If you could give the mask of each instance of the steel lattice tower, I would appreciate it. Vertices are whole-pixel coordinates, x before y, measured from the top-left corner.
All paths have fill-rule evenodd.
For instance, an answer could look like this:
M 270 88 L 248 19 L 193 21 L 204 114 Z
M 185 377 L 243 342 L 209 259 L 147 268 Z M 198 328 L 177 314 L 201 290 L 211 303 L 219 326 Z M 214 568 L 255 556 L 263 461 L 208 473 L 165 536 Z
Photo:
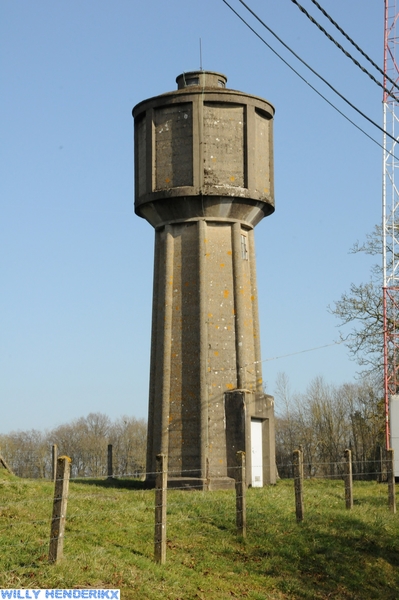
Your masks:
M 384 22 L 384 88 L 390 92 L 384 91 L 383 102 L 383 127 L 385 131 L 383 141 L 383 176 L 382 221 L 383 249 L 383 310 L 384 332 L 384 380 L 386 425 L 385 430 L 386 448 L 390 448 L 389 405 L 390 396 L 398 394 L 399 374 L 399 255 L 399 180 L 398 176 L 399 160 L 398 156 L 399 152 L 398 144 L 399 138 L 399 112 L 398 89 L 392 82 L 399 83 L 398 47 L 399 39 L 397 31 L 397 23 L 399 16 L 398 0 L 384 0 L 385 15 Z

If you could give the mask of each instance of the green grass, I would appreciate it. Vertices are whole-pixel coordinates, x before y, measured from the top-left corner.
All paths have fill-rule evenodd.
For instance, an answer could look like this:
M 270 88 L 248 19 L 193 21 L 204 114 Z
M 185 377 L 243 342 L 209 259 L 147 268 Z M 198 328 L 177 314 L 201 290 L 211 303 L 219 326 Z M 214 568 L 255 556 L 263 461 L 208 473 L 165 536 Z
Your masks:
M 275 486 L 262 489 L 249 489 L 247 493 L 247 537 L 245 541 L 237 537 L 235 527 L 235 492 L 204 492 L 168 491 L 167 562 L 163 567 L 153 562 L 154 491 L 141 489 L 139 483 L 130 481 L 114 482 L 101 481 L 71 482 L 63 560 L 56 566 L 47 562 L 53 491 L 52 482 L 36 480 L 22 480 L 0 471 L 0 588 L 119 587 L 122 591 L 122 599 L 218 600 L 240 598 L 255 600 L 276 599 L 399 599 L 399 517 L 388 510 L 386 485 L 369 482 L 354 483 L 355 506 L 352 511 L 345 510 L 343 482 L 339 481 L 305 480 L 305 521 L 298 525 L 295 520 L 293 481 L 281 481 Z

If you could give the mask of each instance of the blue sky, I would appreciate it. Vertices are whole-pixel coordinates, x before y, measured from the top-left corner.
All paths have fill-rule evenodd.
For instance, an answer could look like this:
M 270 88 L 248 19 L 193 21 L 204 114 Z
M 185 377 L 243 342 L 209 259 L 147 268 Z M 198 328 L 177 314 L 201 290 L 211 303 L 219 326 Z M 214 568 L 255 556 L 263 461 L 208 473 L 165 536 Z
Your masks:
M 141 100 L 174 89 L 177 74 L 200 68 L 199 41 L 201 37 L 203 68 L 227 74 L 229 87 L 266 98 L 275 106 L 275 178 L 276 212 L 256 227 L 257 263 L 264 374 L 268 392 L 273 394 L 277 373 L 285 371 L 294 390 L 302 392 L 314 377 L 321 375 L 329 382 L 339 384 L 353 379 L 358 368 L 341 344 L 309 352 L 302 351 L 334 343 L 338 338 L 337 321 L 326 310 L 353 283 L 369 279 L 370 259 L 347 252 L 356 240 L 362 240 L 381 219 L 382 150 L 329 106 L 248 30 L 221 0 L 116 0 L 49 1 L 3 0 L 0 5 L 1 80 L 0 283 L 0 433 L 20 429 L 46 429 L 98 410 L 116 418 L 124 414 L 147 417 L 154 233 L 150 225 L 133 213 L 133 106 Z M 286 43 L 362 111 L 380 124 L 382 120 L 382 91 L 313 26 L 290 0 L 248 0 L 249 4 Z M 322 6 L 376 63 L 383 65 L 383 0 L 323 0 Z M 382 134 L 360 117 L 309 72 L 246 12 L 238 0 L 229 1 L 288 62 L 379 143 Z M 357 58 L 361 58 L 308 0 L 301 2 Z

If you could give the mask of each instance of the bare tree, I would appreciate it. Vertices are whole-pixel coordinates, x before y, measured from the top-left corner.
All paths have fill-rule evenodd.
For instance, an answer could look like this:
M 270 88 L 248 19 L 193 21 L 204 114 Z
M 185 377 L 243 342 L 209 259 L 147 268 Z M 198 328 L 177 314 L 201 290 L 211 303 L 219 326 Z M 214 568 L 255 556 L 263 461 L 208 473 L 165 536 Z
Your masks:
M 146 438 L 147 428 L 146 423 L 143 419 L 139 420 L 134 417 L 122 416 L 111 426 L 109 439 L 113 446 L 114 454 L 114 469 L 116 474 L 120 476 L 132 475 L 137 476 L 145 472 L 146 448 Z
M 50 436 L 51 442 L 57 444 L 60 452 L 71 457 L 72 461 L 72 473 L 74 477 L 97 477 L 106 475 L 107 465 L 107 451 L 108 437 L 111 426 L 111 422 L 108 416 L 101 413 L 91 413 L 86 417 L 82 417 L 73 421 L 68 424 L 60 426 L 52 431 Z
M 277 402 L 276 437 L 276 455 L 280 477 L 291 476 L 292 450 L 302 445 L 304 456 L 304 471 L 307 476 L 341 476 L 343 451 L 348 447 L 352 448 L 354 464 L 354 473 L 367 477 L 373 476 L 377 469 L 376 457 L 379 445 L 383 442 L 384 420 L 380 397 L 371 381 L 367 381 L 339 386 L 329 385 L 320 377 L 313 379 L 304 394 L 290 394 L 287 376 L 280 376 L 277 381 L 276 398 Z
M 384 410 L 384 402 L 378 387 L 367 381 L 356 384 L 346 384 L 341 387 L 341 392 L 348 407 L 350 422 L 350 437 L 347 446 L 352 450 L 353 468 L 354 474 L 361 475 L 367 478 L 377 472 L 380 467 L 379 463 L 380 447 L 384 446 L 385 425 Z
M 15 431 L 8 434 L 0 435 L 0 445 L 1 451 L 13 472 L 20 477 L 31 478 L 41 477 L 42 478 L 51 476 L 51 458 L 48 450 L 47 433 L 33 429 L 26 431 Z
M 0 436 L 0 448 L 5 459 L 15 473 L 22 477 L 52 477 L 51 446 L 57 444 L 59 453 L 69 455 L 72 460 L 72 477 L 101 477 L 107 475 L 107 445 L 112 442 L 114 449 L 115 475 L 137 476 L 145 471 L 146 435 L 146 421 L 125 416 L 112 423 L 108 416 L 101 413 L 91 413 L 86 417 L 82 417 L 43 433 L 36 430 L 11 432 Z
M 373 265 L 370 274 L 370 280 L 365 283 L 356 284 L 352 283 L 349 291 L 342 294 L 341 298 L 329 307 L 329 311 L 338 318 L 341 329 L 341 337 L 347 346 L 352 357 L 363 368 L 362 373 L 373 377 L 380 385 L 383 380 L 383 311 L 382 288 L 382 237 L 381 226 L 376 226 L 372 232 L 366 236 L 366 242 L 362 244 L 356 243 L 351 250 L 352 253 L 364 253 L 371 256 L 378 256 L 381 262 Z M 392 326 L 392 321 L 388 316 L 388 328 Z M 348 333 L 348 326 L 352 327 Z
M 276 405 L 276 462 L 280 477 L 290 477 L 292 474 L 292 458 L 293 452 L 303 440 L 302 433 L 304 429 L 296 409 L 299 403 L 296 397 L 293 397 L 289 380 L 285 373 L 278 373 L 276 381 L 275 397 Z

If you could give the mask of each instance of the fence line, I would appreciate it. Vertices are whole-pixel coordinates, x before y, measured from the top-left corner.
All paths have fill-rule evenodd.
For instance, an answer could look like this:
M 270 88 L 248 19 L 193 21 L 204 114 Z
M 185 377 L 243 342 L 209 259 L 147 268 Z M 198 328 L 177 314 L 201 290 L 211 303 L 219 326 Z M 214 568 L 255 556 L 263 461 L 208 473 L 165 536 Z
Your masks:
M 168 475 L 172 477 L 176 472 L 168 471 L 167 456 L 159 453 L 156 458 L 154 541 L 154 560 L 162 565 L 166 563 L 167 498 Z M 239 452 L 237 456 L 237 462 L 235 482 L 236 498 L 236 522 L 237 532 L 241 537 L 246 538 L 246 498 L 245 453 Z M 301 447 L 293 452 L 295 504 L 296 519 L 298 523 L 304 520 L 304 495 L 303 484 L 304 478 L 303 451 Z M 343 463 L 344 467 L 345 501 L 346 508 L 353 508 L 352 479 L 352 468 L 351 451 L 346 449 Z M 396 511 L 393 469 L 393 451 L 387 453 L 387 471 L 390 476 L 388 480 L 389 504 L 392 511 Z M 49 559 L 56 562 L 58 558 L 52 555 L 51 544 L 54 538 L 51 537 Z M 61 544 L 61 557 L 62 553 L 63 532 L 57 542 Z M 109 464 L 112 471 L 112 448 L 110 448 L 111 459 Z M 54 526 L 54 518 L 53 516 L 52 529 Z M 177 472 L 181 477 L 181 470 Z M 66 503 L 66 497 L 62 500 Z
M 128 451 L 115 436 L 104 436 L 99 440 L 100 448 L 91 447 L 87 451 L 77 446 L 70 452 L 74 452 L 71 474 L 71 479 L 86 477 L 136 477 L 145 476 L 145 442 L 140 437 L 140 444 L 136 439 L 133 452 Z M 2 449 L 3 457 L 7 460 L 9 465 L 18 476 L 53 479 L 55 470 L 53 452 L 57 444 L 50 445 L 53 440 L 58 441 L 54 436 L 46 442 L 46 446 L 23 448 L 21 452 L 17 452 L 14 445 L 9 441 Z M 352 465 L 354 478 L 363 478 L 376 477 L 377 473 L 386 480 L 386 472 L 383 467 L 385 450 L 376 444 L 369 456 L 363 456 L 361 450 L 352 448 L 354 458 Z M 339 457 L 333 453 L 314 452 L 310 447 L 304 445 L 304 461 L 305 475 L 316 477 L 341 476 L 335 472 L 340 468 L 340 460 L 331 460 Z M 292 450 L 288 445 L 281 449 L 277 443 L 277 467 L 281 478 L 292 477 Z M 110 447 L 112 447 L 112 467 L 110 470 L 109 457 Z M 60 450 L 65 452 L 61 445 L 67 447 L 68 441 L 62 442 L 60 437 Z
M 309 464 L 304 458 L 303 463 L 305 479 L 336 479 L 343 478 L 345 470 L 345 461 L 340 461 L 310 463 L 316 471 L 310 473 L 308 469 Z M 146 470 L 129 472 L 119 475 L 113 470 L 113 474 L 112 478 L 121 481 L 128 479 L 134 479 L 140 481 L 144 481 L 148 476 L 152 477 L 156 477 L 156 472 L 144 471 Z M 366 477 L 370 479 L 377 479 L 382 475 L 386 475 L 386 468 L 380 469 L 364 471 L 356 471 L 355 466 L 362 463 L 352 460 L 353 474 L 353 478 L 359 480 Z M 276 468 L 281 479 L 293 479 L 293 462 L 281 464 L 276 462 Z M 71 473 L 70 480 L 77 482 L 87 480 L 103 480 L 109 477 L 106 469 L 102 475 L 79 475 Z M 182 476 L 201 476 L 199 468 L 194 469 L 170 470 L 168 475 L 177 477 Z M 14 473 L 18 478 L 25 480 L 42 480 L 51 481 L 53 476 L 43 477 L 30 474 L 21 476 Z M 5 485 L 15 485 L 15 480 L 0 480 L 0 486 Z M 332 467 L 330 472 L 317 472 L 320 468 Z M 380 465 L 380 460 L 368 461 L 369 465 Z M 284 474 L 279 474 L 283 468 Z
M 135 477 L 134 473 L 129 476 L 113 477 L 113 482 L 107 482 L 107 475 L 94 477 L 88 476 L 70 477 L 70 481 L 74 483 L 97 482 L 104 484 L 104 487 L 114 488 L 122 488 L 125 486 L 117 484 L 129 483 L 136 484 L 132 489 L 153 489 L 153 484 L 147 483 L 146 478 L 154 479 L 156 472 L 145 472 L 139 477 Z M 341 462 L 327 463 L 321 463 L 324 464 L 339 465 L 341 469 L 340 473 L 331 474 L 309 475 L 304 468 L 304 480 L 344 480 L 346 465 L 346 460 Z M 17 476 L 17 479 L 9 480 L 0 480 L 0 487 L 14 487 L 17 485 L 26 486 L 37 481 L 46 481 L 50 483 L 51 479 L 43 478 L 21 478 Z M 187 477 L 191 476 L 193 478 L 198 476 L 199 469 L 184 469 L 176 471 L 168 470 L 168 477 Z M 365 475 L 374 476 L 374 480 L 379 480 L 379 475 L 386 475 L 386 470 L 374 472 L 356 473 L 352 471 L 353 480 L 362 481 L 359 477 Z M 279 477 L 284 480 L 294 479 L 293 471 L 295 463 L 291 463 L 290 468 L 292 474 L 288 477 Z M 179 490 L 183 490 L 187 489 L 187 485 L 178 486 L 174 485 L 172 489 Z M 197 489 L 203 489 L 202 483 L 197 486 Z M 306 467 L 306 462 L 302 464 Z M 192 488 L 196 487 L 193 483 Z M 388 482 L 386 477 L 385 482 Z
M 88 510 L 84 508 L 75 507 L 68 510 L 68 523 L 73 522 L 81 518 L 89 519 L 94 516 L 98 515 L 100 511 L 99 509 Z M 100 493 L 88 496 L 75 495 L 73 492 L 68 494 L 67 499 L 72 502 L 77 499 L 81 502 L 87 501 L 91 499 L 103 500 L 109 503 L 113 501 L 116 505 L 118 498 L 111 498 L 104 494 Z M 187 494 L 187 488 L 173 488 L 168 490 L 168 502 L 167 507 L 170 509 L 181 507 L 181 502 L 173 502 L 173 494 L 183 491 Z M 48 525 L 50 521 L 50 519 L 40 519 L 25 521 L 18 521 L 18 525 L 29 525 L 36 524 L 41 526 Z M 213 501 L 212 493 L 200 491 L 203 498 L 208 498 L 207 502 L 212 505 Z M 116 510 L 119 515 L 126 515 L 130 514 L 133 509 Z M 197 516 L 190 514 L 185 517 L 189 520 L 201 519 L 201 516 Z M 6 531 L 14 526 L 14 522 L 1 528 L 0 531 Z M 150 495 L 154 494 L 154 490 L 140 490 L 140 492 Z M 387 497 L 386 490 L 384 493 L 385 485 L 381 490 L 381 497 Z M 303 483 L 306 484 L 306 478 Z M 136 493 L 136 490 L 130 490 Z M 345 500 L 344 494 L 342 499 Z M 68 537 L 66 533 L 64 537 Z M 231 491 L 226 492 L 231 494 Z M 77 535 L 75 532 L 73 535 Z
M 206 498 L 208 506 L 215 503 L 213 494 L 208 492 L 203 492 L 198 497 L 201 498 L 201 504 L 197 505 L 191 501 L 197 497 L 191 494 L 186 492 L 186 497 L 190 499 L 188 503 L 188 510 L 192 512 L 185 516 L 187 520 L 202 520 L 202 515 L 197 513 L 197 510 L 203 508 L 203 503 Z M 166 515 L 166 508 L 173 510 L 169 517 L 174 523 L 174 527 L 178 526 L 182 516 L 172 513 L 175 506 L 181 510 L 181 503 L 173 502 L 175 492 L 179 493 L 179 490 L 174 489 L 168 491 L 168 504 L 166 505 L 166 496 L 160 501 L 154 504 L 160 506 Z M 86 523 L 91 516 L 96 517 L 101 514 L 101 510 L 93 510 L 89 511 L 75 507 L 73 511 L 68 517 L 68 522 L 73 522 L 84 518 Z M 45 541 L 42 534 L 35 540 L 29 538 L 15 543 L 7 544 L 7 548 L 25 547 L 27 543 L 29 547 L 42 546 Z M 78 538 L 84 538 L 95 536 L 96 532 L 91 532 L 86 529 L 83 532 L 71 531 L 62 536 L 63 542 L 65 539 Z M 236 486 L 236 524 L 237 532 L 240 536 L 240 530 L 238 526 L 238 508 L 239 504 L 238 500 L 245 501 L 246 485 L 239 492 L 239 486 Z M 114 490 L 108 494 L 102 493 L 85 495 L 83 498 L 88 501 L 95 497 L 99 499 L 110 500 L 117 502 L 117 497 L 111 497 L 115 492 Z M 234 499 L 231 490 L 223 493 L 223 498 L 229 499 L 229 512 L 231 509 L 231 530 L 233 530 Z M 250 522 L 255 518 L 259 511 L 259 505 L 258 501 L 249 509 Z M 245 474 L 243 471 L 245 464 L 237 464 L 237 482 L 240 474 L 243 481 L 245 481 Z M 66 498 L 72 501 L 78 500 L 81 501 L 82 497 L 70 491 Z M 160 472 L 162 473 L 164 490 L 166 493 L 165 478 L 167 474 L 167 469 L 164 465 Z M 140 523 L 140 527 L 145 527 L 145 531 L 150 535 L 151 525 L 147 523 L 144 525 Z M 154 494 L 154 490 L 139 490 L 145 496 Z M 166 544 L 164 554 L 161 554 L 161 565 L 166 561 Z M 119 512 L 122 514 L 131 514 L 129 508 Z M 254 489 L 252 499 L 258 498 L 257 491 Z M 54 499 L 60 500 L 60 494 L 54 494 Z M 247 514 L 245 504 L 245 511 L 242 507 L 242 516 Z M 38 521 L 43 527 L 46 521 L 42 520 Z M 154 544 L 154 558 L 156 559 L 155 551 L 157 546 Z M 161 521 L 155 519 L 155 526 Z M 67 478 L 60 477 L 59 480 L 63 481 Z M 345 465 L 348 461 L 348 457 L 346 456 Z M 59 523 L 62 517 L 57 517 Z M 166 539 L 166 526 L 164 530 Z M 183 496 L 179 495 L 180 500 Z M 384 485 L 381 489 L 385 489 Z

